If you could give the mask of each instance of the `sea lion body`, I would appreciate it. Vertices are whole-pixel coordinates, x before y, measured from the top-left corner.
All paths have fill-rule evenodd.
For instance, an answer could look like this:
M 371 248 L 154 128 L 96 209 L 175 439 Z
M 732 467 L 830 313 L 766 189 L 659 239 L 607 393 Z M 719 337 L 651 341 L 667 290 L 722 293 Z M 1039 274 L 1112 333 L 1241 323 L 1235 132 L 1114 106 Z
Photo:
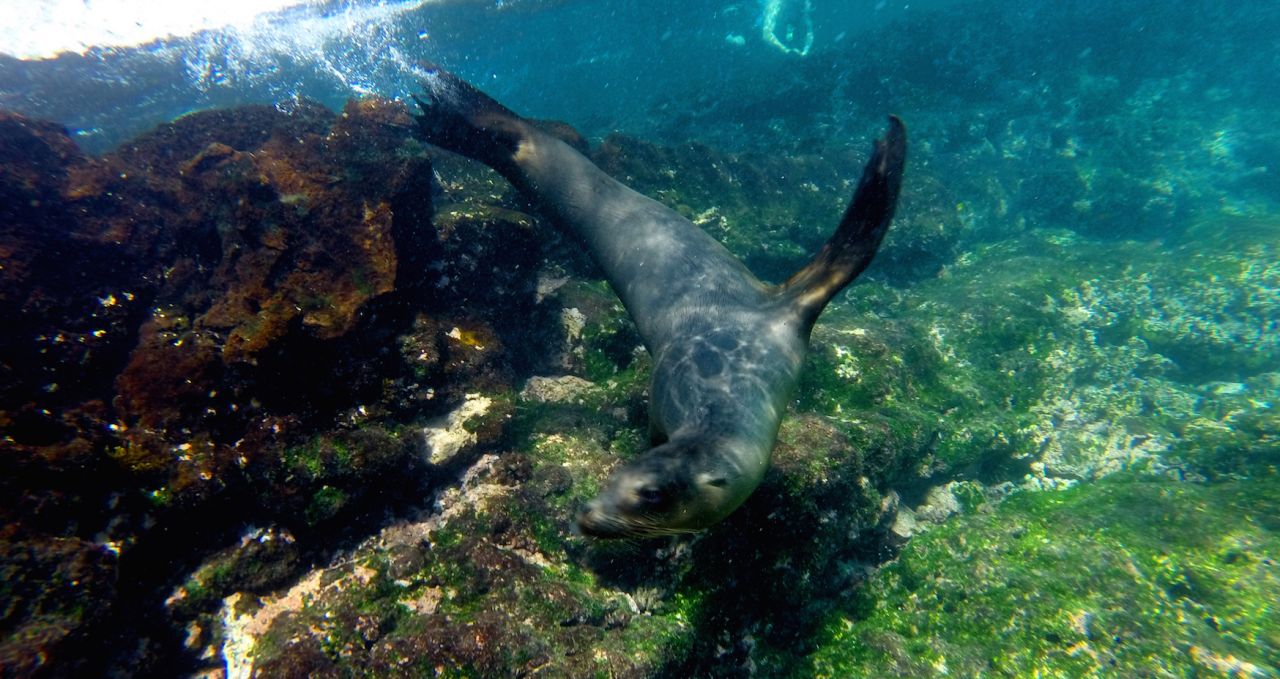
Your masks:
M 428 141 L 485 163 L 503 174 L 555 222 L 580 238 L 629 312 L 654 361 L 649 404 L 653 448 L 615 472 L 605 489 L 583 509 L 577 520 L 584 533 L 601 537 L 624 537 L 698 531 L 720 521 L 742 503 L 763 479 L 784 411 L 802 368 L 812 325 L 827 302 L 869 264 L 892 217 L 905 156 L 905 138 L 901 123 L 892 117 L 888 140 L 880 142 L 839 229 L 817 257 L 782 286 L 766 286 L 716 240 L 674 211 L 612 179 L 576 150 L 532 125 L 452 74 L 434 68 L 426 79 L 419 128 Z

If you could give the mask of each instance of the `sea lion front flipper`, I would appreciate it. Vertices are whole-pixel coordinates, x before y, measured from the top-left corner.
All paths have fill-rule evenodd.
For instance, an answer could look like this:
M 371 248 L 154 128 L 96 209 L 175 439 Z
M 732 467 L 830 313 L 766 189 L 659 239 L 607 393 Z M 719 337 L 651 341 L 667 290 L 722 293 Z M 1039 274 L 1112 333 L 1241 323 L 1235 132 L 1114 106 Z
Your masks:
M 798 308 L 809 328 L 830 300 L 860 274 L 869 264 L 877 251 L 894 213 L 901 185 L 906 153 L 906 129 L 899 117 L 890 116 L 888 130 L 884 138 L 877 141 L 875 151 L 866 166 L 858 186 L 837 230 L 814 258 L 779 287 L 779 295 Z

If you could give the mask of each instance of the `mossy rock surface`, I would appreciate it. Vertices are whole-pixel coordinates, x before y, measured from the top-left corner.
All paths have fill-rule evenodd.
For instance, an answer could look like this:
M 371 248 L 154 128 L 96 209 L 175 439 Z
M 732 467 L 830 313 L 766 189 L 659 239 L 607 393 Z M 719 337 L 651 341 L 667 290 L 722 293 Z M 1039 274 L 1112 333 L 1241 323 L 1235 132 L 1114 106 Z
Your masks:
M 913 539 L 897 561 L 878 572 L 860 592 L 853 607 L 829 620 L 821 646 L 795 676 L 1002 677 L 1107 677 L 1112 676 L 1271 677 L 1280 665 L 1280 619 L 1273 608 L 1280 592 L 1280 481 L 1274 476 L 1206 485 L 1124 479 L 1103 481 L 1060 492 L 1020 492 L 993 511 L 975 512 Z
M 880 417 L 897 429 L 933 432 L 937 439 L 919 456 L 900 459 L 899 475 L 935 478 L 960 474 L 991 481 L 1015 480 L 1038 462 L 1047 476 L 1070 479 L 1098 478 L 1122 469 L 1172 470 L 1209 478 L 1274 464 L 1280 451 L 1275 403 L 1280 396 L 1280 345 L 1268 330 L 1280 313 L 1274 293 L 1280 274 L 1274 265 L 1280 228 L 1265 220 L 1237 219 L 1198 224 L 1194 242 L 1170 238 L 1171 256 L 1151 256 L 1149 244 L 1133 241 L 1104 243 L 1065 232 L 1045 231 L 980 247 L 962 257 L 938 278 L 903 289 L 873 281 L 858 283 L 818 323 L 798 394 L 798 408 L 835 418 L 857 429 Z

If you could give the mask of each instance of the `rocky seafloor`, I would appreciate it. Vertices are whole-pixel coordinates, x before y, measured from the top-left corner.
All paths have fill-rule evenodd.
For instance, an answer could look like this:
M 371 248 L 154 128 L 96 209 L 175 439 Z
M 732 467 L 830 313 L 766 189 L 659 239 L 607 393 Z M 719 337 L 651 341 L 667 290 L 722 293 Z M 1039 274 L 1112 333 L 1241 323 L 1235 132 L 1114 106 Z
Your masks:
M 251 107 L 191 114 L 100 157 L 85 156 L 59 125 L 0 114 L 0 632 L 3 675 L 396 676 L 1277 676 L 1280 665 L 1280 414 L 1280 219 L 1256 181 L 1179 192 L 1150 177 L 1147 156 L 1118 167 L 1079 151 L 1081 140 L 1012 125 L 945 142 L 926 133 L 915 146 L 899 216 L 875 265 L 819 321 L 809 362 L 762 488 L 726 522 L 696 537 L 605 544 L 575 534 L 571 516 L 618 462 L 644 450 L 647 358 L 625 313 L 589 262 L 492 172 L 416 142 L 403 104 L 366 98 L 336 113 L 301 101 L 291 108 Z M 838 220 L 868 146 L 789 157 L 725 153 L 697 144 L 666 146 L 614 135 L 588 151 L 609 172 L 687 215 L 772 281 L 800 266 Z M 1227 176 L 1244 160 L 1223 147 L 1203 173 Z M 1141 216 L 1140 229 L 1111 229 L 1130 208 Z M 1092 129 L 1123 129 L 1119 119 L 1097 118 Z

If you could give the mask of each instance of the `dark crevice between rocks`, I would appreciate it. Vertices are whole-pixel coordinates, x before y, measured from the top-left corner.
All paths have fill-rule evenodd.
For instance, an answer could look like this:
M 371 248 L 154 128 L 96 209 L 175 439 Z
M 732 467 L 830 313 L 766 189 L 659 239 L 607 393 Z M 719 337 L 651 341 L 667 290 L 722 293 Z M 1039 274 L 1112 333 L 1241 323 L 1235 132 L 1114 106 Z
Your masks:
M 773 676 L 787 671 L 793 660 L 813 651 L 814 635 L 830 613 L 844 606 L 849 592 L 877 567 L 896 558 L 898 551 L 884 523 L 851 533 L 850 539 L 828 543 L 815 533 L 814 525 L 792 526 L 776 516 L 787 509 L 769 501 L 750 501 L 721 528 L 712 531 L 692 545 L 691 570 L 681 579 L 681 587 L 705 593 L 692 622 L 692 648 L 685 656 L 671 659 L 656 675 L 663 677 L 734 677 Z M 808 550 L 795 542 L 808 536 L 815 547 Z M 758 493 L 767 497 L 771 489 L 768 480 Z

